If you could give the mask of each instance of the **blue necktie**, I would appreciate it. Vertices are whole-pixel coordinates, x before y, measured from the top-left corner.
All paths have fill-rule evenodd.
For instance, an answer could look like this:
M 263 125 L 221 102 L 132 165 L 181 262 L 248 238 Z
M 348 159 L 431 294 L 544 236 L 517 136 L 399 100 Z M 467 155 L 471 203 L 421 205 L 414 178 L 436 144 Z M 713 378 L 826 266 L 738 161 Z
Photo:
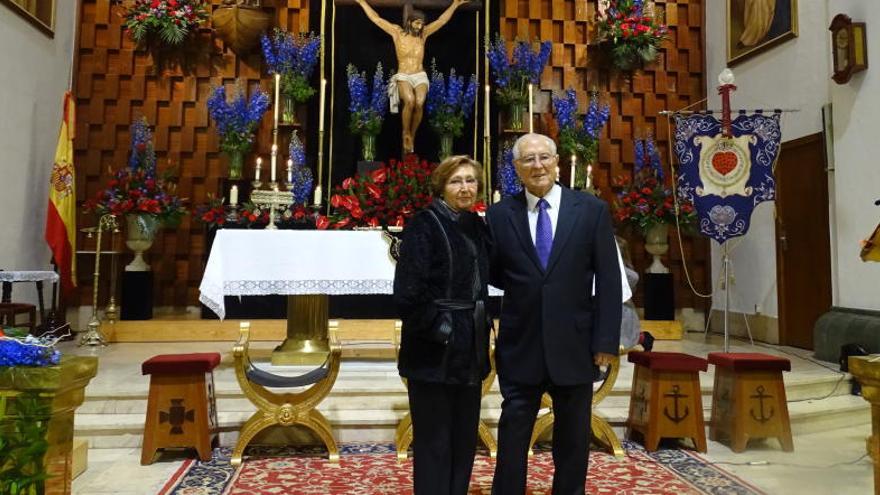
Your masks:
M 546 269 L 549 259 L 552 246 L 553 234 L 549 215 L 546 210 L 549 206 L 548 202 L 542 198 L 537 202 L 538 214 L 535 236 L 535 245 L 538 256 L 543 268 Z

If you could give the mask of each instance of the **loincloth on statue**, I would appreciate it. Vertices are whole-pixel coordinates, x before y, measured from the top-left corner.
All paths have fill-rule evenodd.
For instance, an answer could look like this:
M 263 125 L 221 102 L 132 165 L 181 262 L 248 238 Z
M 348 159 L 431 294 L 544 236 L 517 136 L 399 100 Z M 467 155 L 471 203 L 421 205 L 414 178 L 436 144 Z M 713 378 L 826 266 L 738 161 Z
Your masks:
M 429 79 L 426 72 L 422 71 L 417 73 L 411 74 L 398 73 L 392 76 L 389 81 L 388 90 L 390 113 L 398 113 L 399 101 L 400 101 L 398 85 L 398 81 L 405 81 L 415 88 L 421 85 L 429 86 Z

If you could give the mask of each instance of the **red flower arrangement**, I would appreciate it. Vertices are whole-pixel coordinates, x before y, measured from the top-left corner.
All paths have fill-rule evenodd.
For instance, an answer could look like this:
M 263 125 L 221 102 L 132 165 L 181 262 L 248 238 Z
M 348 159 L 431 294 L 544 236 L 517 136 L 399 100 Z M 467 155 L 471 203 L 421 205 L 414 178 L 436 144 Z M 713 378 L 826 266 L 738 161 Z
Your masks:
M 640 229 L 643 234 L 655 225 L 676 223 L 676 202 L 672 189 L 666 185 L 660 161 L 660 157 L 650 137 L 643 143 L 637 140 L 635 145 L 636 155 L 635 171 L 633 180 L 626 176 L 618 176 L 612 180 L 612 187 L 621 188 L 614 203 L 614 218 L 619 223 Z M 697 219 L 693 203 L 678 199 L 678 225 L 689 226 Z
M 610 0 L 604 15 L 597 20 L 597 24 L 600 43 L 610 55 L 612 65 L 623 71 L 630 71 L 642 64 L 653 62 L 658 56 L 660 47 L 668 32 L 667 26 L 657 21 L 654 17 L 645 12 L 645 0 Z
M 357 174 L 344 180 L 341 185 L 336 186 L 330 199 L 331 213 L 327 216 L 319 215 L 316 220 L 317 229 L 341 229 L 359 227 L 384 227 L 391 226 L 402 227 L 409 218 L 432 201 L 429 179 L 435 165 L 419 159 L 414 155 L 408 155 L 401 163 L 394 160 L 366 175 Z
M 124 25 L 134 41 L 140 43 L 147 41 L 152 34 L 156 34 L 162 42 L 171 45 L 180 45 L 190 33 L 195 31 L 201 23 L 209 17 L 204 0 L 135 0 L 127 5 L 127 9 L 123 15 L 125 20 Z

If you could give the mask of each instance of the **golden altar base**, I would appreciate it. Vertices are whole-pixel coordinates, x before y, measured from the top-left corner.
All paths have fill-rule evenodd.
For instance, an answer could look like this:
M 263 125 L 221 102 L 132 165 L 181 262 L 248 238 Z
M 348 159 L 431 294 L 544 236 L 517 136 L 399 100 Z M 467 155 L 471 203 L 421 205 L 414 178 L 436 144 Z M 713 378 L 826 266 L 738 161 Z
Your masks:
M 849 371 L 858 381 L 862 387 L 862 397 L 871 404 L 872 434 L 866 441 L 867 450 L 872 459 L 874 467 L 874 495 L 880 495 L 880 440 L 880 392 L 880 361 L 877 360 L 877 356 L 850 356 L 848 360 Z
M 0 417 L 0 423 L 9 420 L 2 415 L 14 406 L 16 399 L 25 394 L 35 394 L 39 397 L 51 402 L 51 412 L 46 434 L 48 449 L 44 457 L 43 468 L 49 477 L 44 483 L 44 490 L 37 492 L 47 495 L 65 495 L 71 493 L 73 469 L 73 440 L 75 411 L 84 401 L 84 389 L 97 372 L 98 359 L 94 357 L 64 356 L 59 365 L 47 367 L 24 367 L 0 368 Z
M 294 295 L 288 296 L 287 313 L 287 338 L 272 353 L 271 362 L 273 366 L 286 365 L 319 365 L 325 362 L 330 351 L 327 332 L 329 319 L 328 307 L 329 303 L 328 295 Z

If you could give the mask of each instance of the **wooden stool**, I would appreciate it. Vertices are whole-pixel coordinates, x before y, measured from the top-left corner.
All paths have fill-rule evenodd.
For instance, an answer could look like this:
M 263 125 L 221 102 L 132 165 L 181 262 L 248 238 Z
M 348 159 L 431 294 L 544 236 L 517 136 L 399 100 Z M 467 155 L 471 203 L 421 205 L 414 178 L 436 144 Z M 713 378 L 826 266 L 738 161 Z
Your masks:
M 629 352 L 628 361 L 636 364 L 631 393 L 629 413 L 627 421 L 627 436 L 631 437 L 633 432 L 639 432 L 643 437 L 646 450 L 651 451 L 657 450 L 661 438 L 692 438 L 697 451 L 703 452 L 707 451 L 699 375 L 699 371 L 706 371 L 708 365 L 705 359 L 681 353 L 663 352 Z
M 710 353 L 707 360 L 715 366 L 715 372 L 710 433 L 710 440 L 717 441 L 723 437 L 730 440 L 731 449 L 735 452 L 743 452 L 750 438 L 776 437 L 780 441 L 783 451 L 794 451 L 782 371 L 791 371 L 789 359 L 758 353 Z
M 202 461 L 209 461 L 212 457 L 211 444 L 216 439 L 217 415 L 212 371 L 220 362 L 220 353 L 162 354 L 153 357 L 142 363 L 142 374 L 151 375 L 142 451 L 141 465 L 152 464 L 157 449 L 171 447 L 194 447 Z
M 37 324 L 36 313 L 36 306 L 31 304 L 3 302 L 0 305 L 0 325 L 12 327 L 19 326 L 16 320 L 17 315 L 24 314 L 28 315 L 28 320 L 23 326 L 28 327 L 29 333 L 33 334 Z

